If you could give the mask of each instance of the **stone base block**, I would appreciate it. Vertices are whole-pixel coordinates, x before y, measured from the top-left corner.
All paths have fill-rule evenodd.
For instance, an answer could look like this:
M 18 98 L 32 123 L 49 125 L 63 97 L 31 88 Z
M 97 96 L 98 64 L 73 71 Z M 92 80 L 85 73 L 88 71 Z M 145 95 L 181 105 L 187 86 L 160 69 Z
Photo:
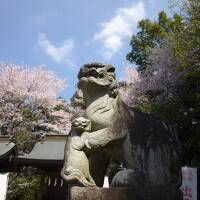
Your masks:
M 69 190 L 69 200 L 179 200 L 183 199 L 181 193 L 174 194 L 173 192 L 169 192 L 157 191 L 156 190 L 147 192 L 147 191 L 140 192 L 136 191 L 135 191 L 131 188 L 102 188 L 96 187 L 92 188 L 80 187 L 71 187 Z

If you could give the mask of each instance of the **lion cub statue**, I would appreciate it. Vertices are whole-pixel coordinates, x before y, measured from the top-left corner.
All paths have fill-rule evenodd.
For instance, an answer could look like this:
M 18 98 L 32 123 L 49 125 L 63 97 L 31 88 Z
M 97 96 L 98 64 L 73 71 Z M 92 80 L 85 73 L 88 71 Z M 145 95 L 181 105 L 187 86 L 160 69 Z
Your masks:
M 62 170 L 61 173 L 62 178 L 68 182 L 72 184 L 76 184 L 87 187 L 92 187 L 96 186 L 96 185 L 93 179 L 90 174 L 89 169 L 89 163 L 88 159 L 83 150 L 83 149 L 87 143 L 84 143 L 82 139 L 81 140 L 81 136 L 85 135 L 90 134 L 91 130 L 91 121 L 82 117 L 80 117 L 75 119 L 72 123 L 72 127 L 65 146 L 65 159 L 64 157 L 65 162 Z M 88 144 L 87 148 L 90 148 Z

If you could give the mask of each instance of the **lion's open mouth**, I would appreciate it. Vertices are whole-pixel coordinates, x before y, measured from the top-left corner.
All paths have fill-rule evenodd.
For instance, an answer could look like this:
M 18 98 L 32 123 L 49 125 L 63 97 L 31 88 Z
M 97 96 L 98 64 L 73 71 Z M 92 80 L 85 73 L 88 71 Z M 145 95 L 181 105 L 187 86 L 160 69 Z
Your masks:
M 100 79 L 104 78 L 105 71 L 104 73 L 103 71 L 99 73 L 100 72 L 98 72 L 94 69 L 86 69 L 79 75 L 79 79 L 86 77 L 85 78 L 93 77 L 98 79 L 99 78 Z

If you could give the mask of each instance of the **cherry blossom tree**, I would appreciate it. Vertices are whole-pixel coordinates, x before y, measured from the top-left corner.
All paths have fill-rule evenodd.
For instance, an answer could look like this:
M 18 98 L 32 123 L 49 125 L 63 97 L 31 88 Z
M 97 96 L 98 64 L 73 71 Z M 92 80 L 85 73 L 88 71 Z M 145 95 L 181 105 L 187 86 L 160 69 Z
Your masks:
M 152 48 L 149 54 L 148 59 L 148 64 L 146 68 L 145 72 L 139 74 L 136 68 L 130 65 L 123 68 L 124 73 L 124 77 L 123 79 L 125 82 L 124 86 L 120 88 L 121 97 L 128 105 L 135 106 L 141 105 L 145 103 L 150 103 L 149 100 L 153 99 L 154 103 L 158 103 L 158 104 L 166 102 L 173 98 L 177 94 L 177 90 L 181 82 L 181 77 L 183 76 L 183 72 L 180 72 L 175 68 L 176 64 L 176 59 L 174 58 L 173 51 L 174 46 L 172 41 L 169 37 L 165 44 L 161 47 L 156 47 Z
M 144 93 L 150 97 L 155 99 L 155 103 L 163 103 L 168 101 L 173 98 L 174 98 L 177 93 L 177 90 L 181 82 L 181 78 L 183 74 L 183 72 L 179 72 L 176 67 L 177 64 L 176 59 L 174 56 L 174 45 L 172 39 L 169 37 L 166 41 L 164 45 L 161 47 L 154 47 L 151 51 L 148 58 L 149 66 L 148 64 L 146 70 L 143 75 L 143 79 L 141 87 Z
M 143 102 L 145 100 L 144 96 L 140 87 L 141 85 L 142 78 L 141 76 L 136 69 L 135 66 L 129 65 L 127 65 L 122 68 L 123 72 L 122 80 L 121 80 L 119 89 L 119 93 L 120 97 L 127 105 L 132 106 L 136 106 Z
M 60 134 L 67 134 L 70 132 L 71 128 L 71 123 L 73 119 L 80 116 L 84 116 L 84 110 L 79 107 L 73 107 L 70 103 L 66 103 L 65 101 L 60 102 L 60 98 L 59 100 L 59 105 L 58 103 L 55 107 L 53 104 L 49 106 L 47 112 L 45 116 L 45 119 L 38 120 L 36 124 L 36 126 L 43 130 L 50 131 Z
M 62 90 L 66 85 L 66 81 L 64 80 L 58 79 L 54 72 L 47 70 L 42 66 L 30 67 L 26 66 L 22 66 L 11 64 L 0 64 L 0 126 L 1 134 L 8 134 L 12 135 L 23 130 L 31 130 L 35 126 L 39 126 L 43 120 L 43 122 L 48 121 L 50 127 L 51 121 L 48 119 L 54 118 L 54 124 L 51 125 L 51 130 L 60 131 L 59 126 L 63 127 L 64 125 L 69 128 L 70 118 L 72 114 L 70 110 L 56 111 L 53 109 L 59 105 L 63 105 L 64 103 L 62 99 L 57 98 L 58 92 Z

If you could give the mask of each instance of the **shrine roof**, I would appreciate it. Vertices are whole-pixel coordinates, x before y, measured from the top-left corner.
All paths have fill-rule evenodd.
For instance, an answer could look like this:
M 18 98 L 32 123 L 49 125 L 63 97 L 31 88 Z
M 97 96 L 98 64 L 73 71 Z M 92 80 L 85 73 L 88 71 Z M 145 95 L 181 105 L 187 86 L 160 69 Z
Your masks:
M 18 164 L 26 165 L 31 166 L 36 166 L 36 167 L 40 166 L 46 168 L 47 164 L 48 164 L 49 167 L 54 166 L 54 167 L 58 167 L 62 166 L 64 158 L 64 149 L 67 136 L 65 135 L 46 135 L 44 139 L 43 140 L 36 143 L 34 147 L 30 153 L 22 156 L 15 157 L 15 162 Z
M 9 172 L 7 171 L 12 171 L 13 166 L 12 165 L 10 161 L 11 161 L 11 157 L 15 155 L 16 155 L 16 145 L 12 142 L 10 140 L 10 136 L 2 136 L 1 134 L 0 139 L 0 173 Z
M 2 159 L 4 157 L 9 155 L 14 149 L 16 145 L 12 142 L 10 141 L 10 137 L 8 136 L 0 136 L 0 159 Z

